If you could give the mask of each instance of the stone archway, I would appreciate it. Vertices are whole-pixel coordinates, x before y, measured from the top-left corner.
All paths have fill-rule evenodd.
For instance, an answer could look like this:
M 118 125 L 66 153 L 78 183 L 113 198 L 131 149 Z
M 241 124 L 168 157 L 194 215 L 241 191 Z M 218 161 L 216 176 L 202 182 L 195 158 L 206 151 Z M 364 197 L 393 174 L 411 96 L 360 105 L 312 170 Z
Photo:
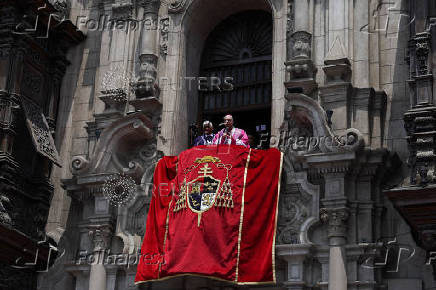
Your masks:
M 166 58 L 165 76 L 174 83 L 162 85 L 163 104 L 162 127 L 162 136 L 157 147 L 167 155 L 175 155 L 188 148 L 188 125 L 197 120 L 198 97 L 197 87 L 191 78 L 197 78 L 200 67 L 200 56 L 208 35 L 216 25 L 231 15 L 240 12 L 250 10 L 262 10 L 271 13 L 273 17 L 272 78 L 272 109 L 271 128 L 272 134 L 278 134 L 279 128 L 283 120 L 284 90 L 283 84 L 285 77 L 283 66 L 286 56 L 286 7 L 283 7 L 283 2 L 274 0 L 244 0 L 236 2 L 227 0 L 217 2 L 209 0 L 193 0 L 189 1 L 172 1 L 177 3 L 169 7 L 169 18 L 168 54 Z
M 219 23 L 208 36 L 202 53 L 200 71 L 200 76 L 206 78 L 213 86 L 203 86 L 199 92 L 197 125 L 200 126 L 205 119 L 214 123 L 216 131 L 220 129 L 218 125 L 222 122 L 222 118 L 225 114 L 232 113 L 236 126 L 243 129 L 255 138 L 257 144 L 259 144 L 260 134 L 270 131 L 271 117 L 271 106 L 272 92 L 271 88 L 272 68 L 272 16 L 269 12 L 261 10 L 249 10 L 234 14 Z

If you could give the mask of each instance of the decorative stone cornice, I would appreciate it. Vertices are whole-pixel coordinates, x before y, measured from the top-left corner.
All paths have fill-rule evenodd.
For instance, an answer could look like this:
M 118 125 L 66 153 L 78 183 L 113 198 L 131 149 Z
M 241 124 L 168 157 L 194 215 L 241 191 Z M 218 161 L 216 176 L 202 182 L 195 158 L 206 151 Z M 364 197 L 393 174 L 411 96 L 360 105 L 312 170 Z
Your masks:
M 328 84 L 339 83 L 349 83 L 351 80 L 351 67 L 350 62 L 346 54 L 345 49 L 338 36 L 334 41 L 324 61 L 325 65 L 323 69 L 325 73 L 327 82 Z

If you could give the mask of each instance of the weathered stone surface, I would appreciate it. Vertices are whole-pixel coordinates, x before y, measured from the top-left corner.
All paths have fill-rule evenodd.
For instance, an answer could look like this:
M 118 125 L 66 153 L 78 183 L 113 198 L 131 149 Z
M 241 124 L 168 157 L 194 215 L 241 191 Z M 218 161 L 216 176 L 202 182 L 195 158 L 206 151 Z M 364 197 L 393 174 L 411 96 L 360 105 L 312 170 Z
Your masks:
M 434 183 L 433 95 L 436 90 L 433 84 L 435 27 L 421 28 L 436 12 L 431 0 L 427 10 L 421 7 L 413 12 L 400 0 L 377 4 L 363 1 L 250 0 L 98 1 L 71 0 L 68 5 L 71 18 L 98 19 L 102 14 L 117 19 L 145 19 L 157 23 L 157 29 L 107 30 L 92 29 L 91 21 L 80 26 L 88 37 L 82 45 L 71 50 L 68 56 L 71 63 L 62 82 L 55 142 L 64 167 L 53 169 L 52 178 L 55 188 L 47 229 L 69 240 L 67 255 L 39 283 L 41 289 L 87 289 L 91 286 L 111 289 L 135 289 L 133 282 L 135 269 L 112 265 L 92 270 L 88 264 L 75 265 L 76 253 L 81 250 L 91 251 L 93 247 L 88 235 L 90 225 L 110 225 L 111 248 L 121 252 L 136 252 L 141 244 L 150 197 L 148 184 L 152 179 L 154 164 L 161 154 L 176 155 L 188 147 L 188 126 L 202 118 L 199 90 L 187 88 L 185 78 L 198 77 L 201 69 L 201 58 L 208 36 L 219 23 L 239 12 L 258 9 L 271 13 L 272 31 L 266 38 L 271 45 L 271 146 L 277 146 L 286 153 L 278 222 L 276 261 L 278 284 L 269 288 L 298 289 L 344 287 L 351 289 L 377 289 L 386 285 L 387 290 L 411 287 L 423 283 L 425 289 L 434 287 L 430 267 L 425 267 L 425 255 L 417 255 L 412 263 L 403 263 L 399 272 L 387 273 L 388 268 L 373 270 L 374 256 L 382 250 L 378 239 L 398 236 L 398 244 L 406 243 L 415 246 L 406 222 L 383 196 L 383 188 L 397 186 L 406 172 L 406 181 L 415 178 L 416 187 Z M 135 198 L 119 210 L 105 202 L 101 186 L 114 173 L 126 173 L 136 181 Z M 219 283 L 193 277 L 153 284 L 152 289 L 228 289 Z M 14 90 L 18 80 L 5 77 L 6 58 L 13 54 L 20 63 L 26 57 L 25 52 L 5 46 L 3 33 L 0 38 L 0 88 Z M 105 76 L 113 67 L 120 67 L 124 81 L 108 89 L 103 85 Z M 416 13 L 416 34 L 410 36 L 406 26 L 409 13 Z M 319 146 L 289 145 L 295 136 L 316 142 Z M 16 163 L 5 158 L 7 177 Z M 10 20 L 15 12 L 7 10 L 0 24 Z M 38 85 L 29 77 L 26 84 L 37 91 Z M 90 280 L 90 273 L 101 282 L 96 286 Z M 337 284 L 329 283 L 329 278 L 340 280 Z M 427 243 L 433 237 L 427 232 Z M 217 55 L 228 51 L 222 48 Z M 231 44 L 230 51 L 238 45 Z

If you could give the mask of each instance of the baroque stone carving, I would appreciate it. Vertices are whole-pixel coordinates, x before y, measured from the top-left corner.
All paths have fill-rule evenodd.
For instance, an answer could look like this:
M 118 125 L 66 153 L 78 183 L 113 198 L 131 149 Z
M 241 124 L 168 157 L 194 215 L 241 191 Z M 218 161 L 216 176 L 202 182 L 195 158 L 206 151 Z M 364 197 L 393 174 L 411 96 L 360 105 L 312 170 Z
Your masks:
M 328 224 L 328 234 L 329 238 L 334 237 L 346 237 L 347 231 L 347 222 L 349 215 L 349 210 L 346 208 L 320 208 L 320 217 L 321 221 Z
M 312 201 L 312 197 L 303 192 L 299 187 L 298 184 L 292 184 L 286 190 L 284 194 L 281 194 L 279 205 L 278 234 L 278 244 L 297 244 L 301 243 L 300 237 L 301 227 L 303 223 L 307 220 L 310 215 L 310 204 Z
M 305 94 L 310 95 L 317 87 L 316 81 L 314 80 L 317 70 L 311 58 L 311 54 L 312 46 L 311 48 L 312 35 L 306 31 L 297 31 L 287 36 L 287 53 L 288 59 L 285 63 L 287 73 L 288 71 L 287 81 L 284 85 L 288 88 L 302 88 Z
M 171 13 L 178 13 L 183 11 L 187 2 L 189 1 L 185 0 L 168 0 L 166 1 L 168 4 L 168 12 Z
M 167 55 L 168 51 L 168 43 L 169 23 L 169 18 L 167 17 L 160 20 L 160 32 L 161 36 L 160 43 L 160 53 L 164 55 Z
M 111 227 L 107 225 L 91 225 L 93 226 L 89 226 L 89 231 L 88 233 L 94 245 L 94 249 L 95 251 L 99 251 L 107 249 L 110 245 L 112 234 Z
M 434 143 L 436 139 L 436 108 L 432 107 L 415 110 L 411 110 L 404 115 L 405 127 L 408 137 L 407 137 L 409 152 L 408 164 L 410 168 L 410 183 L 423 185 L 436 182 L 436 155 L 434 151 Z
M 0 224 L 6 225 L 7 226 L 11 226 L 12 224 L 12 222 L 7 210 L 7 204 L 8 206 L 10 202 L 8 198 L 4 194 L 0 193 Z
M 287 35 L 290 36 L 294 30 L 294 9 L 294 1 L 292 0 L 288 0 L 287 13 Z M 290 40 L 289 37 L 288 40 Z
M 304 94 L 290 93 L 285 96 L 287 101 L 284 111 L 285 117 L 281 127 L 280 134 L 279 146 L 283 151 L 288 153 L 292 156 L 301 156 L 309 153 L 320 152 L 326 153 L 329 152 L 337 152 L 356 151 L 364 145 L 364 139 L 359 130 L 351 128 L 346 130 L 341 136 L 336 136 L 327 123 L 327 116 L 325 112 L 316 101 Z
M 140 65 L 139 78 L 135 85 L 135 91 L 137 98 L 157 97 L 159 90 L 157 83 L 157 64 L 158 56 L 151 54 L 143 54 L 139 57 L 140 61 Z
M 290 106 L 288 110 L 285 110 L 284 122 L 282 124 L 280 130 L 281 132 L 282 146 L 284 150 L 300 151 L 310 149 L 305 145 L 312 145 L 310 144 L 306 144 L 308 139 L 313 136 L 313 125 L 308 117 L 309 113 L 308 113 L 307 109 L 299 106 Z
M 431 40 L 431 34 L 428 32 L 424 32 L 422 33 L 418 33 L 414 40 L 415 44 L 416 66 L 416 76 L 424 75 L 428 74 L 430 69 L 429 66 L 429 56 L 431 44 L 430 42 Z
M 433 76 L 430 67 L 431 43 L 431 34 L 428 32 L 418 33 L 410 42 L 408 60 L 410 67 L 410 75 L 411 79 L 408 81 L 410 89 L 412 108 L 404 114 L 404 125 L 408 136 L 407 137 L 409 153 L 408 164 L 410 168 L 410 183 L 413 184 L 425 185 L 436 182 L 436 153 L 434 145 L 436 141 L 436 108 L 433 104 L 432 83 Z
M 128 19 L 130 18 L 132 13 L 133 7 L 132 3 L 129 1 L 123 1 L 125 2 L 118 3 L 114 3 L 112 6 L 113 15 L 115 19 L 124 20 Z
M 311 34 L 305 31 L 298 31 L 293 33 L 291 37 L 293 41 L 293 57 L 296 58 L 310 58 L 311 56 L 311 41 L 312 37 Z
M 80 174 L 82 172 L 87 169 L 89 165 L 89 161 L 85 158 L 81 156 L 77 156 L 73 157 L 71 165 L 71 170 L 74 175 Z

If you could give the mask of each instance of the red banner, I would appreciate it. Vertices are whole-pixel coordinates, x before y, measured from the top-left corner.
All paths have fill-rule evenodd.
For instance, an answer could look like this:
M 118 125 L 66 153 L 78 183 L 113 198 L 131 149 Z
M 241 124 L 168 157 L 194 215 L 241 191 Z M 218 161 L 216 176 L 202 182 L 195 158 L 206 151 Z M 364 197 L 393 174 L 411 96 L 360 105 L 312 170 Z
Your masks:
M 164 279 L 180 275 L 198 275 L 241 284 L 263 284 L 276 282 L 274 260 L 279 188 L 282 163 L 282 155 L 277 149 L 257 150 L 234 145 L 221 145 L 217 146 L 200 146 L 184 151 L 178 157 L 164 157 L 158 162 L 154 175 L 154 189 L 147 220 L 146 231 L 141 251 L 141 257 L 134 282 L 139 283 Z

